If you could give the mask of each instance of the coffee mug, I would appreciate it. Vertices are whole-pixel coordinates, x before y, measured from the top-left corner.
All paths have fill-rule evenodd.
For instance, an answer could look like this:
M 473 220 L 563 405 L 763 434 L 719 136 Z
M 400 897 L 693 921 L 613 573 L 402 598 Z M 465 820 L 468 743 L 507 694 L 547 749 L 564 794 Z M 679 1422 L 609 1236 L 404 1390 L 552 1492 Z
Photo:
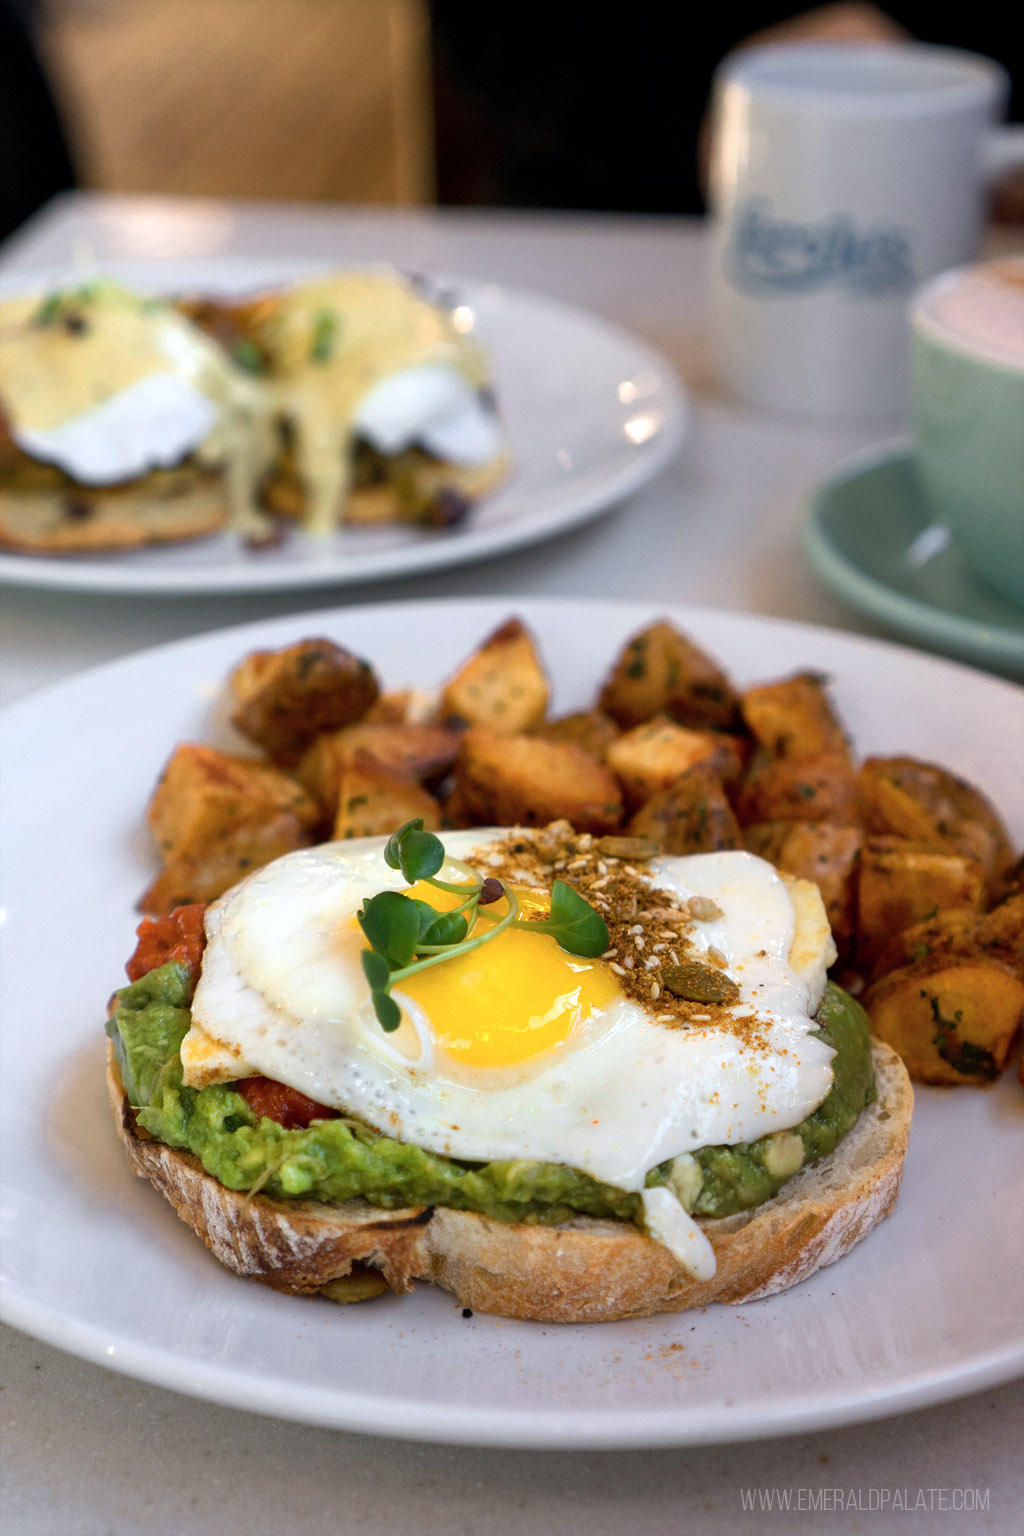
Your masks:
M 911 346 L 914 464 L 926 507 L 947 527 L 968 564 L 1003 595 L 1024 606 L 1024 255 L 1002 258 L 941 275 L 918 294 L 911 309 Z
M 731 394 L 749 404 L 824 417 L 870 418 L 906 414 L 909 395 L 906 310 L 909 297 L 925 279 L 974 257 L 984 204 L 984 137 L 1008 90 L 1001 66 L 971 53 L 923 45 L 804 44 L 756 47 L 733 55 L 715 77 L 709 199 L 713 218 L 712 311 L 720 374 Z

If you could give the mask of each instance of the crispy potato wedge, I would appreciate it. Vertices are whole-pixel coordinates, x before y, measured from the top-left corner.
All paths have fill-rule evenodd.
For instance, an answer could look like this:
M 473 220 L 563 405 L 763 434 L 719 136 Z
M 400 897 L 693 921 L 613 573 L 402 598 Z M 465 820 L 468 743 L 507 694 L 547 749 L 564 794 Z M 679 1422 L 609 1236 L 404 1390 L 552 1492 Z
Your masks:
M 876 1034 L 899 1052 L 913 1078 L 930 1084 L 977 1084 L 992 1081 L 1004 1068 L 1024 1010 L 1024 982 L 998 959 L 933 956 L 894 971 L 878 980 L 862 998 Z
M 599 761 L 605 761 L 609 747 L 621 736 L 619 729 L 609 716 L 598 710 L 574 712 L 543 723 L 531 733 L 545 740 L 571 742 L 578 746 Z
M 338 804 L 332 835 L 337 840 L 390 834 L 409 820 L 421 817 L 426 830 L 436 831 L 441 825 L 441 808 L 439 802 L 417 783 L 377 760 L 361 749 L 342 772 L 338 785 Z
M 231 720 L 242 733 L 262 747 L 276 762 L 294 763 L 304 748 L 318 734 L 343 727 L 363 717 L 379 696 L 379 684 L 370 664 L 326 639 L 313 639 L 273 652 L 252 652 L 231 674 L 228 683 L 236 704 Z
M 152 916 L 166 916 L 177 906 L 214 900 L 246 875 L 281 856 L 312 844 L 314 840 L 308 830 L 291 811 L 270 813 L 266 820 L 227 827 L 192 850 L 171 856 L 156 879 L 140 899 L 139 909 Z
M 670 623 L 661 621 L 636 634 L 624 645 L 600 691 L 598 707 L 626 731 L 660 713 L 697 730 L 737 730 L 741 724 L 738 695 L 724 672 L 712 659 Z
M 426 785 L 438 783 L 455 763 L 460 735 L 449 727 L 436 724 L 413 725 L 362 722 L 316 738 L 299 763 L 295 774 L 331 820 L 337 815 L 341 777 L 360 753 L 366 753 L 399 776 Z
M 693 730 L 679 725 L 665 716 L 658 716 L 626 732 L 608 748 L 606 760 L 622 785 L 627 804 L 636 809 L 655 794 L 667 788 L 683 774 L 699 763 L 709 766 L 723 784 L 736 780 L 741 772 L 740 756 L 734 739 L 726 734 Z
M 320 820 L 320 811 L 298 782 L 277 768 L 200 744 L 184 743 L 176 749 L 164 770 L 149 804 L 147 818 L 164 870 L 142 898 L 142 910 L 162 916 L 176 905 L 213 899 L 250 870 L 312 841 Z
M 490 636 L 476 652 L 463 664 L 445 686 L 442 693 L 441 713 L 445 719 L 485 727 L 495 732 L 510 735 L 530 731 L 544 720 L 550 695 L 550 685 L 532 637 L 518 619 L 510 619 Z
M 184 743 L 178 746 L 162 772 L 148 808 L 147 820 L 161 856 L 165 861 L 200 854 L 207 846 L 230 835 L 240 826 L 250 827 L 283 814 L 291 816 L 302 831 L 312 830 L 319 820 L 319 810 L 296 779 L 267 764 L 196 743 Z
M 414 689 L 383 691 L 361 720 L 365 724 L 389 724 L 414 725 L 439 723 L 439 696 L 431 691 Z
M 881 974 L 932 956 L 988 957 L 998 959 L 1024 980 L 1024 895 L 1015 894 L 981 916 L 964 909 L 940 912 L 932 918 L 910 926 L 894 936 L 879 961 L 878 970 Z
M 998 812 L 978 789 L 937 765 L 907 757 L 869 757 L 859 771 L 859 788 L 865 825 L 870 834 L 889 834 L 941 846 L 979 859 L 984 869 L 990 897 L 1001 896 L 1007 887 L 1013 853 L 1007 831 Z
M 849 757 L 848 741 L 827 694 L 826 678 L 808 671 L 778 682 L 758 686 L 748 690 L 741 696 L 741 708 L 746 723 L 756 740 L 776 757 L 813 758 L 827 752 L 842 753 Z
M 541 825 L 564 818 L 578 831 L 609 832 L 621 824 L 623 810 L 617 781 L 609 769 L 571 742 L 553 742 L 526 735 L 507 736 L 477 725 L 464 733 L 455 770 L 453 795 L 446 808 L 447 818 L 456 817 L 470 825 Z
M 857 952 L 858 961 L 867 975 L 875 972 L 894 935 L 937 914 L 959 911 L 978 917 L 984 906 L 984 876 L 979 861 L 954 853 L 947 853 L 896 838 L 868 838 L 863 849 L 860 868 Z
M 858 825 L 860 820 L 855 773 L 845 750 L 828 750 L 804 758 L 774 757 L 764 749 L 759 749 L 752 758 L 742 782 L 733 793 L 733 803 L 740 825 L 774 821 L 792 821 L 845 826 Z
M 721 782 L 711 768 L 704 764 L 698 764 L 677 778 L 672 785 L 651 797 L 628 823 L 628 831 L 634 835 L 647 837 L 660 844 L 667 854 L 682 855 L 743 847 L 742 835 Z
M 840 958 L 848 959 L 854 948 L 857 874 L 864 837 L 859 827 L 812 823 L 778 821 L 750 825 L 743 830 L 744 844 L 752 852 L 768 860 L 784 873 L 815 882 L 821 891 Z

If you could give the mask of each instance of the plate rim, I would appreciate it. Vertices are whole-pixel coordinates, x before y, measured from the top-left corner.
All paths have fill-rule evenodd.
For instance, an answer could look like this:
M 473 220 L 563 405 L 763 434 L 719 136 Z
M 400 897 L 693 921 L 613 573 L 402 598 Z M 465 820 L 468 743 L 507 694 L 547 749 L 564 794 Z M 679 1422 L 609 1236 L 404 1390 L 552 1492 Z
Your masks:
M 798 1394 L 744 1411 L 743 1402 L 703 1405 L 696 1425 L 685 1406 L 593 1413 L 536 1408 L 442 1409 L 443 1419 L 419 1399 L 364 1398 L 332 1388 L 283 1383 L 276 1376 L 254 1402 L 254 1379 L 231 1367 L 196 1368 L 198 1362 L 132 1339 L 127 1344 L 99 1326 L 38 1302 L 5 1282 L 0 1289 L 0 1317 L 30 1335 L 119 1373 L 222 1405 L 324 1427 L 419 1441 L 514 1448 L 629 1449 L 728 1443 L 793 1435 L 812 1429 L 865 1422 L 962 1397 L 1024 1374 L 1024 1335 L 942 1369 L 908 1374 L 897 1384 L 843 1383 L 828 1394 Z M 614 614 L 625 626 L 667 617 L 696 630 L 707 621 L 759 631 L 767 626 L 795 638 L 823 635 L 880 660 L 892 653 L 927 670 L 955 673 L 1017 704 L 1024 704 L 1024 690 L 1005 679 L 889 641 L 786 618 L 691 605 L 619 599 L 496 595 L 328 606 L 221 627 L 128 654 L 41 689 L 1 711 L 0 719 L 9 727 L 60 704 L 61 696 L 172 655 L 185 659 L 211 645 L 233 649 L 258 639 L 271 642 L 306 626 L 351 624 L 362 616 L 438 616 L 457 608 L 483 625 L 515 610 L 528 625 L 536 615 Z
M 341 552 L 324 561 L 296 567 L 257 563 L 245 567 L 180 565 L 135 567 L 130 558 L 140 550 L 54 557 L 0 549 L 0 584 L 32 589 L 173 597 L 300 591 L 318 587 L 344 589 L 378 581 L 408 579 L 481 561 L 552 538 L 611 512 L 659 474 L 684 446 L 692 430 L 693 410 L 687 386 L 668 357 L 645 338 L 592 309 L 536 290 L 431 268 L 430 279 L 459 286 L 464 292 L 497 295 L 502 301 L 579 323 L 635 353 L 635 371 L 655 370 L 660 377 L 665 423 L 653 438 L 648 439 L 602 489 L 578 492 L 553 515 L 534 512 L 493 526 L 415 539 L 376 552 L 347 568 Z M 103 274 L 114 276 L 163 268 L 168 274 L 177 269 L 292 273 L 301 277 L 345 265 L 356 267 L 398 265 L 384 262 L 333 263 L 305 257 L 281 258 L 216 254 L 208 257 L 116 258 L 101 264 Z M 69 276 L 68 267 L 0 269 L 0 298 L 33 291 L 32 284 L 45 286 Z M 148 546 L 148 556 L 159 561 L 162 546 Z M 172 286 L 169 274 L 155 290 Z M 144 286 L 146 278 L 123 278 Z
M 1024 675 L 1024 633 L 935 606 L 882 581 L 846 556 L 833 536 L 826 520 L 834 491 L 863 476 L 911 457 L 913 441 L 905 435 L 866 447 L 838 462 L 815 488 L 800 532 L 803 548 L 815 570 L 842 599 L 874 617 L 888 627 L 923 643 L 955 648 L 955 654 L 977 665 L 1004 667 Z
M 828 1397 L 779 1399 L 744 1420 L 742 1403 L 701 1404 L 699 1424 L 687 1423 L 682 1433 L 678 1415 L 665 1408 L 604 1412 L 446 1407 L 441 1418 L 426 1401 L 362 1396 L 347 1390 L 288 1383 L 216 1369 L 134 1341 L 128 1349 L 93 1324 L 68 1327 L 52 1309 L 32 1308 L 24 1298 L 8 1299 L 6 1284 L 0 1285 L 0 1321 L 36 1339 L 122 1376 L 236 1410 L 312 1426 L 414 1442 L 527 1450 L 630 1450 L 744 1443 L 875 1421 L 969 1396 L 1024 1376 L 1024 1340 L 989 1351 L 964 1368 L 891 1387 L 865 1384 L 860 1392 L 836 1391 Z M 431 1413 L 429 1432 L 422 1427 Z

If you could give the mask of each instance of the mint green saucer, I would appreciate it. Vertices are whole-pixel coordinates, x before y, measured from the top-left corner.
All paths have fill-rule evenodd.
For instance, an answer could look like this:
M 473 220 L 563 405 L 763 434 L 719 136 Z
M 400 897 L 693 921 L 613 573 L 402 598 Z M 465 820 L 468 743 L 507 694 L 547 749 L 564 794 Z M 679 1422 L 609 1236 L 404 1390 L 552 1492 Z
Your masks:
M 915 478 L 909 441 L 904 439 L 877 446 L 846 461 L 816 490 L 803 534 L 804 549 L 819 575 L 849 604 L 921 644 L 1001 672 L 1024 677 L 1024 611 L 991 590 L 968 569 L 946 531 L 934 523 L 922 502 Z

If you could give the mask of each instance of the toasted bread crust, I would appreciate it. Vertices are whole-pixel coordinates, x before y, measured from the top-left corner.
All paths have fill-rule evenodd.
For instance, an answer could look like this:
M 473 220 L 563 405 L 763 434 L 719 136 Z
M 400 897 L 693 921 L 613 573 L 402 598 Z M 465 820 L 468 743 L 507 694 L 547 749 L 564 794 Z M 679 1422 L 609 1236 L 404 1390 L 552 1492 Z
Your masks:
M 421 1205 L 386 1212 L 360 1199 L 336 1205 L 305 1201 L 284 1202 L 230 1191 L 203 1170 L 196 1157 L 140 1136 L 109 1045 L 107 1079 L 118 1130 L 134 1173 L 154 1184 L 220 1261 L 239 1274 L 292 1294 L 317 1294 L 352 1273 L 378 1271 L 391 1291 L 403 1293 L 421 1278 L 451 1291 L 463 1306 L 512 1318 L 553 1322 L 609 1321 L 684 1310 L 714 1302 L 750 1302 L 788 1288 L 841 1257 L 891 1211 L 898 1197 L 909 1137 L 914 1092 L 900 1058 L 888 1046 L 873 1042 L 878 1098 L 831 1156 L 796 1175 L 775 1198 L 749 1212 L 702 1223 L 716 1253 L 717 1272 L 710 1282 L 694 1281 L 663 1247 L 632 1225 L 583 1217 L 554 1227 L 499 1222 L 475 1213 Z
M 0 489 L 0 547 L 35 554 L 81 554 L 105 552 L 199 539 L 229 529 L 231 521 L 229 503 L 222 476 L 211 474 L 199 477 L 194 485 L 170 495 L 155 491 L 144 479 L 130 486 L 19 490 L 13 487 Z M 395 486 L 386 483 L 353 489 L 342 513 L 342 525 L 391 525 L 411 521 Z M 440 480 L 453 495 L 472 505 L 498 487 L 509 473 L 509 459 L 503 455 L 486 466 L 431 465 L 430 480 Z
M 71 554 L 100 552 L 197 539 L 218 532 L 229 524 L 229 506 L 220 476 L 200 476 L 192 486 L 172 496 L 154 494 L 143 480 L 130 487 L 105 488 L 85 487 L 74 490 L 18 490 L 11 488 L 0 491 L 0 547 L 40 554 Z

